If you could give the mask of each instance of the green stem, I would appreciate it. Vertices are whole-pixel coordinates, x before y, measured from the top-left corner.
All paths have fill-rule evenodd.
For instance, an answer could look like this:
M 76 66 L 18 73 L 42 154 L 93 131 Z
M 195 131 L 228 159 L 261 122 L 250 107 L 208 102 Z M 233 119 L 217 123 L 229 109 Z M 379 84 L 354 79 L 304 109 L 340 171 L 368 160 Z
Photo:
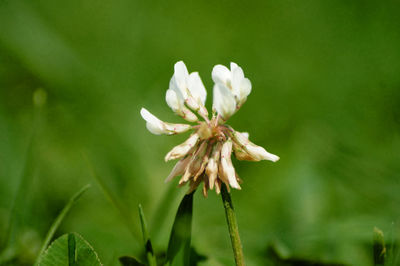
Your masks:
M 235 214 L 234 209 L 230 195 L 224 183 L 221 187 L 221 191 L 222 199 L 225 210 L 226 218 L 228 226 L 233 251 L 235 260 L 237 266 L 243 266 L 245 265 L 244 261 L 244 257 L 237 223 Z

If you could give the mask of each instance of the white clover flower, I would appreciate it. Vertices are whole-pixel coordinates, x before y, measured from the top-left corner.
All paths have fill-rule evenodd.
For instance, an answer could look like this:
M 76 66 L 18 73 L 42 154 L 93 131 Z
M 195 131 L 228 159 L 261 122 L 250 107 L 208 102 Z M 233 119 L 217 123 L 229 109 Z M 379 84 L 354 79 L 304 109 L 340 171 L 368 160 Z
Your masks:
M 212 78 L 215 83 L 213 95 L 213 117 L 209 119 L 207 109 L 205 108 L 206 90 L 197 72 L 189 73 L 184 63 L 180 61 L 174 65 L 174 73 L 171 79 L 166 95 L 166 102 L 174 112 L 189 122 L 196 122 L 196 125 L 166 123 L 160 120 L 144 108 L 140 112 L 150 132 L 157 135 L 164 134 L 169 135 L 182 133 L 192 129 L 194 131 L 185 142 L 173 148 L 165 157 L 165 161 L 180 159 L 165 181 L 167 182 L 178 176 L 182 176 L 178 184 L 182 186 L 188 183 L 190 187 L 188 193 L 194 191 L 203 180 L 203 193 L 206 197 L 209 189 L 215 189 L 219 195 L 222 183 L 229 188 L 241 189 L 240 185 L 241 181 L 236 173 L 231 160 L 232 152 L 238 160 L 257 161 L 263 160 L 278 161 L 279 157 L 266 151 L 265 149 L 250 142 L 248 133 L 236 131 L 224 123 L 243 105 L 251 91 L 251 82 L 245 77 L 242 69 L 236 63 L 231 63 L 231 70 L 221 65 L 216 65 L 212 72 Z M 198 115 L 205 120 L 199 121 Z
M 225 95 L 224 101 L 229 104 L 224 111 L 226 116 L 230 116 L 239 109 L 246 100 L 251 91 L 252 86 L 249 79 L 245 78 L 243 70 L 235 63 L 231 62 L 230 66 L 231 68 L 230 70 L 226 67 L 222 65 L 217 65 L 213 67 L 212 74 L 212 78 L 220 92 L 219 91 L 218 95 L 222 94 Z M 219 103 L 215 102 L 215 91 L 214 93 L 214 106 L 216 110 L 221 107 Z M 235 103 L 235 109 L 233 110 L 232 104 L 233 100 Z M 230 99 L 233 98 L 234 100 Z
M 207 116 L 208 114 L 207 110 L 204 106 L 206 98 L 207 93 L 198 73 L 193 71 L 190 75 L 185 65 L 181 60 L 175 64 L 174 69 L 174 74 L 170 81 L 169 88 L 166 94 L 166 102 L 174 112 L 181 116 L 186 120 L 190 122 L 195 122 L 198 120 L 197 116 L 192 113 L 185 105 L 185 104 L 193 110 L 198 112 L 199 114 Z

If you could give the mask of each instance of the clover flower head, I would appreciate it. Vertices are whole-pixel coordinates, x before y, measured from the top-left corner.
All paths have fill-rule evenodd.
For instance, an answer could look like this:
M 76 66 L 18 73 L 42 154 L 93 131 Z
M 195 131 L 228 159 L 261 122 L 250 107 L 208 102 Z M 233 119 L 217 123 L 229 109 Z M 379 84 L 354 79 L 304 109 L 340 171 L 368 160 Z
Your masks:
M 196 123 L 195 125 L 183 124 L 174 124 L 161 121 L 144 108 L 140 110 L 141 115 L 146 122 L 147 129 L 152 133 L 157 135 L 164 134 L 168 135 L 179 134 L 190 130 L 194 131 L 186 141 L 172 149 L 165 157 L 165 161 L 180 159 L 177 163 L 165 181 L 170 181 L 175 177 L 180 176 L 179 185 L 189 184 L 189 193 L 193 191 L 203 182 L 203 194 L 206 198 L 209 189 L 215 189 L 216 193 L 220 193 L 222 182 L 229 188 L 241 189 L 240 185 L 242 181 L 234 169 L 231 159 L 232 152 L 238 160 L 256 161 L 265 160 L 276 162 L 279 157 L 266 151 L 263 147 L 256 145 L 250 141 L 248 133 L 238 132 L 225 123 L 243 105 L 251 91 L 251 81 L 245 77 L 242 68 L 232 62 L 229 69 L 222 65 L 216 65 L 212 71 L 212 78 L 214 82 L 213 95 L 213 112 L 210 120 L 205 104 L 207 93 L 198 72 L 189 73 L 184 63 L 180 61 L 174 65 L 174 73 L 170 81 L 166 96 L 166 102 L 173 111 L 187 121 Z

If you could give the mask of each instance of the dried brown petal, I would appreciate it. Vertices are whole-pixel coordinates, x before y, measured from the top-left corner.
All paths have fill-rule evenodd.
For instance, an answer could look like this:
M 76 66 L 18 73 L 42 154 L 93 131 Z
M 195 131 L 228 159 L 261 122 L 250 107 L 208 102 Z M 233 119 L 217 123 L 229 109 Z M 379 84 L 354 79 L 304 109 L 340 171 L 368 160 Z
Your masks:
M 190 186 L 188 192 L 187 190 L 187 194 L 189 194 L 195 190 L 196 190 L 198 186 L 202 180 L 203 179 L 197 179 L 197 181 L 194 181 L 192 178 L 190 181 Z
M 197 143 L 199 139 L 199 135 L 195 133 L 196 134 L 192 134 L 186 141 L 181 144 L 174 147 L 165 157 L 165 161 L 167 161 L 181 158 L 187 155 L 190 151 L 190 150 L 194 148 Z
M 188 156 L 178 161 L 178 162 L 174 167 L 170 174 L 169 175 L 165 180 L 165 182 L 167 182 L 171 181 L 174 177 L 182 175 L 185 171 L 187 166 L 189 163 L 192 157 Z
M 209 185 L 210 189 L 213 189 L 216 178 L 217 180 L 218 170 L 218 164 L 220 156 L 222 145 L 220 142 L 217 142 L 214 146 L 212 151 L 211 156 L 209 160 L 205 171 L 209 179 Z
M 222 173 L 221 175 L 223 178 L 223 180 L 228 180 L 230 186 L 236 189 L 241 189 L 236 179 L 235 170 L 232 163 L 231 159 L 232 147 L 232 143 L 231 139 L 229 139 L 222 145 L 221 156 L 220 165 L 222 169 Z
M 221 181 L 218 179 L 216 179 L 215 182 L 215 190 L 217 194 L 220 194 L 221 190 Z
M 204 197 L 207 197 L 208 195 L 209 180 L 207 176 L 205 175 L 203 175 L 203 188 L 202 190 Z
M 197 173 L 200 169 L 205 153 L 206 153 L 207 143 L 206 141 L 203 141 L 193 155 L 191 160 L 186 168 L 186 170 L 183 176 L 179 182 L 179 184 L 182 184 L 186 182 Z

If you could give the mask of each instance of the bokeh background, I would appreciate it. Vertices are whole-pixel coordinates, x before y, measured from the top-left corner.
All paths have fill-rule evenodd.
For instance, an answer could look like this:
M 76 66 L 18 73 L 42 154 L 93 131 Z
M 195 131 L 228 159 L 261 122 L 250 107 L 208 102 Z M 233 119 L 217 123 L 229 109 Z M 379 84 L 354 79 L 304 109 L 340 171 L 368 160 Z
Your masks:
M 13 212 L 10 241 L 14 247 L 1 255 L 18 264 L 31 264 L 51 223 L 73 193 L 89 182 L 93 186 L 72 209 L 56 234 L 78 232 L 93 245 L 105 265 L 118 265 L 117 258 L 122 255 L 141 253 L 137 204 L 142 202 L 149 224 L 156 251 L 165 250 L 176 209 L 185 191 L 176 187 L 177 180 L 167 185 L 163 182 L 174 163 L 164 163 L 163 156 L 174 146 L 184 140 L 186 136 L 154 136 L 147 131 L 138 111 L 144 106 L 164 121 L 183 122 L 168 109 L 164 100 L 175 61 L 184 60 L 190 71 L 198 71 L 208 89 L 207 107 L 212 105 L 211 69 L 216 64 L 238 63 L 252 82 L 253 90 L 246 103 L 228 122 L 236 129 L 249 132 L 251 140 L 281 157 L 280 162 L 233 162 L 244 183 L 242 191 L 233 191 L 232 195 L 236 209 L 247 265 L 268 265 L 268 248 L 271 244 L 284 256 L 357 265 L 372 265 L 372 232 L 375 225 L 382 229 L 388 242 L 395 244 L 399 236 L 400 198 L 400 6 L 398 1 L 317 1 L 136 1 L 132 0 L 36 1 L 0 0 L 0 241 L 5 241 L 10 217 Z M 202 265 L 234 265 L 220 197 L 211 192 L 206 200 L 198 192 L 195 199 L 192 243 L 198 252 L 209 257 Z M 123 206 L 133 222 L 128 225 L 93 177 L 93 168 L 104 184 Z

